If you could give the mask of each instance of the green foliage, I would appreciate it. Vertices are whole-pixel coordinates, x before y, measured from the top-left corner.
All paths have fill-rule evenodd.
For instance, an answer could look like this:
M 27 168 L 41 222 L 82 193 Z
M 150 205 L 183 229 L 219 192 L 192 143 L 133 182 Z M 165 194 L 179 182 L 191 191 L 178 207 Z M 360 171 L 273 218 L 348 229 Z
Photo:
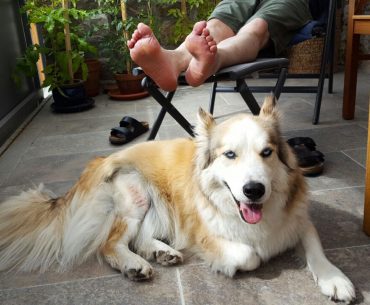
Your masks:
M 72 60 L 73 73 L 80 72 L 84 81 L 87 77 L 87 67 L 84 61 L 84 57 L 86 53 L 96 53 L 96 49 L 83 38 L 78 24 L 90 16 L 87 11 L 75 8 L 77 0 L 70 0 L 72 6 L 68 9 L 62 9 L 62 0 L 27 0 L 22 8 L 22 12 L 27 14 L 29 23 L 33 23 L 41 27 L 43 42 L 42 47 L 36 44 L 28 47 L 25 52 L 23 57 L 18 59 L 16 68 L 15 81 L 19 80 L 19 74 L 22 73 L 27 76 L 33 76 L 37 74 L 36 64 L 40 55 L 45 58 L 46 64 L 44 71 L 45 79 L 42 85 L 44 88 L 50 86 L 50 90 L 73 81 L 68 72 L 68 61 L 69 55 Z M 65 42 L 64 27 L 68 22 L 70 25 L 72 51 L 68 54 L 65 49 Z M 64 14 L 68 13 L 68 19 Z
M 211 13 L 214 8 L 220 0 L 214 0 L 210 1 L 204 0 L 183 0 L 185 4 L 186 9 L 184 10 L 178 5 L 183 1 L 174 0 L 158 0 L 158 4 L 168 8 L 167 12 L 169 16 L 173 17 L 175 22 L 171 37 L 170 39 L 172 43 L 178 44 L 183 41 L 186 37 L 191 31 L 195 22 L 202 20 L 206 20 Z
M 127 16 L 128 14 L 127 20 L 123 21 L 121 13 L 121 0 L 96 0 L 98 3 L 98 9 L 94 11 L 97 14 L 105 14 L 109 22 L 95 28 L 95 31 L 104 33 L 102 40 L 98 47 L 101 56 L 108 58 L 107 66 L 111 71 L 113 73 L 118 73 L 131 72 L 132 66 L 129 49 L 127 43 L 139 23 L 142 22 L 150 25 L 155 32 L 157 27 L 152 8 L 152 0 L 145 1 L 141 0 L 133 1 L 134 6 L 130 7 L 130 1 L 125 1 L 128 9 Z

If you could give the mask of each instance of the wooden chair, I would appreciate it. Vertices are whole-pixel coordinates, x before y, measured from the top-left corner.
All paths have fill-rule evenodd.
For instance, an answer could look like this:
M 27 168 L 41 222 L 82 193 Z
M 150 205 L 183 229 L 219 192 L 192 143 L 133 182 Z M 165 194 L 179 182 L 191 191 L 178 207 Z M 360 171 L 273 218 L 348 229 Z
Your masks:
M 370 97 L 369 99 L 369 111 L 368 128 L 368 132 L 367 153 L 366 168 L 365 189 L 365 196 L 364 211 L 364 215 L 363 228 L 365 233 L 370 236 Z
M 348 11 L 348 19 L 347 42 L 346 49 L 345 70 L 342 117 L 349 120 L 354 118 L 356 94 L 358 61 L 361 60 L 370 60 L 370 54 L 363 54 L 359 52 L 360 40 L 360 35 L 370 35 L 370 15 L 360 15 L 364 10 L 365 5 L 370 2 L 367 0 L 349 0 Z

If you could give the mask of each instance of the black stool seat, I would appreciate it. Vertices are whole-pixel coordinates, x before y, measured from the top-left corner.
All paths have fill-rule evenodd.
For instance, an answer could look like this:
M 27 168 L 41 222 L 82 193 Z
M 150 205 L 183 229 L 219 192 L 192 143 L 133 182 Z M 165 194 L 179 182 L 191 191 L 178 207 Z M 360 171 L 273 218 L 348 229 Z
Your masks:
M 275 69 L 279 69 L 288 67 L 289 61 L 287 58 L 259 58 L 252 62 L 235 65 L 221 69 L 218 71 L 214 77 L 215 79 L 220 81 L 224 79 L 229 80 L 235 80 L 246 77 L 251 74 L 262 71 L 267 70 Z

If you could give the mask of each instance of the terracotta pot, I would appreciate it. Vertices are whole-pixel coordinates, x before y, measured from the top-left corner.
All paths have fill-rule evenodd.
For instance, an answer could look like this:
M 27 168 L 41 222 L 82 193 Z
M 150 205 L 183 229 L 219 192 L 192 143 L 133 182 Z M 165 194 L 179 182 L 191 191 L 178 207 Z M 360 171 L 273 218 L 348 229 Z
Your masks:
M 84 86 L 86 91 L 87 96 L 92 97 L 99 95 L 100 91 L 100 81 L 101 63 L 96 59 L 86 59 L 85 62 L 87 64 L 88 70 L 88 76 Z
M 135 76 L 131 74 L 121 74 L 117 73 L 116 75 L 115 73 L 115 79 L 120 92 L 123 94 L 132 94 L 139 93 L 145 91 L 142 87 L 141 84 L 142 79 L 145 77 L 145 73 L 138 76 Z

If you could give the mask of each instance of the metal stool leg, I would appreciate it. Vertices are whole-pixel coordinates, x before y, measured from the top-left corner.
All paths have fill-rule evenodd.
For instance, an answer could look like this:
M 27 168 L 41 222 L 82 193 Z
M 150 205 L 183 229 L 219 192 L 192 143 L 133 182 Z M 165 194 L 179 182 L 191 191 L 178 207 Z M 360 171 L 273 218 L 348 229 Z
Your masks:
M 245 79 L 239 79 L 236 81 L 237 85 L 237 91 L 239 92 L 249 108 L 254 115 L 255 115 L 259 114 L 260 108 L 257 102 L 246 83 L 244 80 Z
M 154 139 L 163 120 L 165 113 L 167 112 L 188 132 L 192 136 L 194 136 L 193 126 L 185 119 L 182 115 L 171 103 L 173 97 L 176 91 L 169 92 L 165 95 L 160 91 L 152 80 L 147 76 L 143 81 L 143 85 L 154 99 L 162 106 L 162 110 L 158 116 L 151 133 L 149 137 L 151 141 Z

